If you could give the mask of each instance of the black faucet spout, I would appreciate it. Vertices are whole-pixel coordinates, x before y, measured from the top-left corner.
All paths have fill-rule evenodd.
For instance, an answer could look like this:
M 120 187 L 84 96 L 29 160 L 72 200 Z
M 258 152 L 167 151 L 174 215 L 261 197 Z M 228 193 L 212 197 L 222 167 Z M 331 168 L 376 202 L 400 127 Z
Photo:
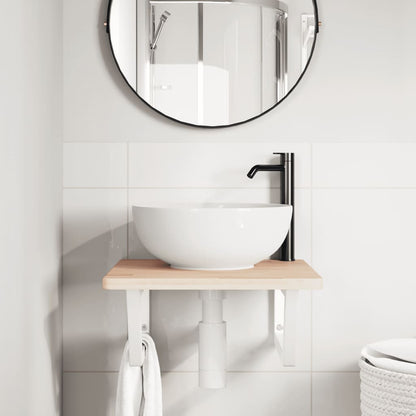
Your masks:
M 247 175 L 250 179 L 254 178 L 257 172 L 266 171 L 272 171 L 283 172 L 285 169 L 284 165 L 254 165 L 250 170 L 247 174 Z

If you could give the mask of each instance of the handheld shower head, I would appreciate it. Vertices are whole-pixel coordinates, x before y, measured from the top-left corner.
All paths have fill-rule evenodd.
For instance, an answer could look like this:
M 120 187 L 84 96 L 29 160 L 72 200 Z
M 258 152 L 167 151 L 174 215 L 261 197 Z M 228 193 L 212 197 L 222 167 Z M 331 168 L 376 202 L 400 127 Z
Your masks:
M 171 14 L 171 13 L 166 10 L 162 13 L 162 14 L 157 28 L 153 36 L 153 39 L 150 45 L 150 50 L 155 50 L 157 46 L 158 41 L 164 25 L 167 20 Z
M 162 14 L 161 17 L 161 21 L 162 19 L 165 23 L 166 21 L 171 14 L 169 11 L 165 10 Z

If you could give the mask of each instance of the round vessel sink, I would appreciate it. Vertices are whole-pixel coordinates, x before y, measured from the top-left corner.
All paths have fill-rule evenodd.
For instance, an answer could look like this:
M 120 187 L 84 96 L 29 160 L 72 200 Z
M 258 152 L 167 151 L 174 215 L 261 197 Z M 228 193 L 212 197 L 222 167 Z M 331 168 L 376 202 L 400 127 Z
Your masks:
M 174 268 L 196 270 L 231 270 L 251 268 L 257 263 L 273 254 L 282 244 L 288 232 L 292 215 L 292 206 L 279 204 L 169 204 L 158 206 L 133 206 L 133 217 L 138 235 L 142 243 L 151 254 L 169 264 Z

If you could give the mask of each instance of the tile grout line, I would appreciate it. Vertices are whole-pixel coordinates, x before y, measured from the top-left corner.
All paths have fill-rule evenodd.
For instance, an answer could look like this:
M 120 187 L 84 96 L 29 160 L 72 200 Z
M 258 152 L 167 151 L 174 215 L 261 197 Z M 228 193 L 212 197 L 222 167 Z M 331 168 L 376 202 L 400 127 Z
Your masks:
M 173 186 L 153 187 L 136 187 L 118 186 L 110 187 L 94 186 L 90 187 L 80 186 L 65 186 L 62 190 L 94 190 L 105 189 L 109 190 L 116 189 L 125 189 L 136 190 L 140 189 L 145 190 L 237 190 L 262 190 L 271 189 L 276 190 L 281 188 L 277 187 L 238 187 L 240 186 L 231 187 L 211 186 L 213 187 L 197 186 L 189 186 L 177 187 Z M 295 190 L 320 190 L 343 191 L 353 191 L 370 190 L 376 191 L 380 190 L 403 191 L 407 190 L 412 191 L 416 190 L 416 186 L 402 187 L 384 187 L 380 186 L 358 187 L 344 187 L 340 186 L 326 187 L 320 187 L 296 186 Z
M 313 303 L 314 297 L 312 291 L 310 293 L 310 415 L 313 416 Z M 311 188 L 310 193 L 310 257 L 312 266 L 313 264 L 313 188 L 314 181 L 313 174 L 313 168 L 314 160 L 313 155 L 314 147 L 311 142 L 310 149 L 310 184 Z
M 285 374 L 297 374 L 295 375 L 304 374 L 309 375 L 311 372 L 307 370 L 303 371 L 254 371 L 234 370 L 232 371 L 227 371 L 227 374 Z M 90 370 L 92 371 L 84 370 L 66 370 L 62 372 L 65 374 L 117 374 L 120 372 L 117 370 Z M 311 374 L 360 374 L 359 370 L 354 371 L 315 371 Z M 162 370 L 161 373 L 164 374 L 199 374 L 199 370 L 179 371 Z
M 150 137 L 144 141 L 142 140 L 131 140 L 123 138 L 127 142 L 133 144 L 145 145 L 148 144 L 152 145 L 155 144 L 168 144 L 172 145 L 177 144 L 187 144 L 194 145 L 195 143 L 202 144 L 218 144 L 222 145 L 229 144 L 227 145 L 243 144 L 247 145 L 250 144 L 256 147 L 257 143 L 251 142 L 252 138 L 249 138 L 245 141 L 234 141 L 226 142 L 222 141 L 204 142 L 201 141 L 195 142 L 195 140 L 190 139 L 186 141 L 178 141 L 175 137 L 164 141 L 157 141 L 153 138 Z M 411 140 L 391 141 L 392 140 L 384 141 L 375 141 L 367 140 L 353 141 L 349 140 L 335 141 L 332 139 L 327 141 L 314 140 L 312 144 L 320 145 L 336 146 L 341 145 L 360 145 L 364 144 L 377 145 L 381 145 L 385 144 L 390 145 L 399 145 L 406 144 L 415 145 L 415 142 Z M 119 144 L 124 142 L 115 138 L 111 140 L 67 140 L 63 139 L 63 143 L 76 144 Z M 311 144 L 303 139 L 298 141 L 284 142 L 283 145 L 307 145 Z M 274 146 L 275 142 L 273 141 L 265 141 L 263 139 L 258 144 L 266 145 L 270 145 Z
M 242 187 L 236 186 L 232 187 L 212 186 L 213 187 L 197 186 L 184 186 L 180 187 L 176 186 L 152 187 L 139 187 L 117 186 L 113 187 L 95 186 L 90 187 L 80 186 L 72 186 L 74 187 L 67 186 L 62 189 L 124 189 L 139 190 L 137 189 L 152 190 L 267 190 L 271 189 L 276 190 L 280 189 L 280 187 L 271 187 L 267 186 L 261 187 Z M 309 187 L 295 187 L 295 189 L 300 190 L 305 190 L 312 189 Z
M 63 414 L 63 391 L 64 357 L 65 350 L 64 339 L 64 256 L 65 258 L 64 249 L 64 223 L 65 219 L 64 214 L 64 198 L 65 184 L 64 180 L 65 168 L 65 144 L 62 140 L 62 150 L 61 160 L 62 166 L 61 189 L 61 194 L 60 198 L 61 206 L 60 205 L 61 213 L 61 219 L 60 226 L 61 236 L 60 240 L 61 248 L 60 246 L 61 251 L 60 255 L 61 259 L 60 272 L 60 286 L 59 290 L 60 302 L 60 322 L 61 326 L 60 331 L 60 354 L 61 354 L 59 362 L 60 364 L 60 387 L 62 391 L 60 410 Z M 62 135 L 63 133 L 63 115 L 62 116 Z M 61 110 L 63 114 L 63 107 Z
M 126 178 L 127 190 L 126 194 L 127 194 L 126 208 L 127 212 L 127 216 L 126 218 L 127 222 L 126 226 L 127 228 L 126 232 L 127 240 L 126 245 L 127 251 L 126 255 L 128 259 L 129 257 L 129 237 L 130 233 L 129 226 L 130 219 L 129 216 L 130 212 L 129 208 L 130 194 L 130 171 L 129 167 L 130 161 L 130 145 L 128 141 L 126 144 L 126 151 L 127 155 L 126 162 Z
M 337 186 L 333 185 L 335 186 L 312 186 L 311 189 L 320 190 L 332 190 L 347 191 L 351 190 L 355 191 L 364 190 L 416 190 L 416 186 L 381 186 L 377 185 L 371 186 L 346 186 L 340 185 L 342 186 Z

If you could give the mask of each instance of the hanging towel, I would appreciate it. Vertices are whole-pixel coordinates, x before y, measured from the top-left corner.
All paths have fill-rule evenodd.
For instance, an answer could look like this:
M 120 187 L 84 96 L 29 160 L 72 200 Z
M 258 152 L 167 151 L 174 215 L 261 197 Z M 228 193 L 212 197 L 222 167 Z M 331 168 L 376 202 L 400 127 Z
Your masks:
M 115 416 L 162 416 L 162 394 L 160 368 L 157 354 L 154 342 L 148 334 L 143 334 L 143 348 L 145 356 L 143 366 L 133 367 L 129 365 L 128 342 L 127 342 L 123 353 L 118 380 Z
M 385 370 L 407 374 L 416 375 L 416 339 L 393 339 L 391 340 L 383 341 L 367 345 L 361 352 L 362 357 L 374 366 Z

